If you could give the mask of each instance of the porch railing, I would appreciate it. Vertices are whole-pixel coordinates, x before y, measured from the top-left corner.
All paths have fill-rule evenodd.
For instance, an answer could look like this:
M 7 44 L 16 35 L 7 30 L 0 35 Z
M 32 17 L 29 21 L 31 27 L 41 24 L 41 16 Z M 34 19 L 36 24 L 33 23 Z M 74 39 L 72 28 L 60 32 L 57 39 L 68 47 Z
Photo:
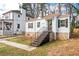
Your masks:
M 43 27 L 37 31 L 36 34 L 36 40 L 44 31 L 48 31 L 47 28 L 47 27 Z

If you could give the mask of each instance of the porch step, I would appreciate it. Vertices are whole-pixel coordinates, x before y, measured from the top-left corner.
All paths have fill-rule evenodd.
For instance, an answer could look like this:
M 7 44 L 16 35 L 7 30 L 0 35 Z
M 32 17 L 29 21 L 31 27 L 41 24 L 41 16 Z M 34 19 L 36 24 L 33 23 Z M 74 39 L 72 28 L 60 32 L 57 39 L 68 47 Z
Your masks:
M 33 41 L 31 45 L 35 47 L 37 47 L 49 40 L 48 35 L 49 32 L 45 31 L 34 41 Z

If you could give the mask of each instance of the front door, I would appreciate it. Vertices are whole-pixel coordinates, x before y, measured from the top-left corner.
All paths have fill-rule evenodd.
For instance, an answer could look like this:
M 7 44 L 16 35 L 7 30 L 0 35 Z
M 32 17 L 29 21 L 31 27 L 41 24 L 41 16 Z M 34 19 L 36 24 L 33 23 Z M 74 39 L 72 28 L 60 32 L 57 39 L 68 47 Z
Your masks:
M 48 31 L 52 31 L 52 20 L 48 20 Z

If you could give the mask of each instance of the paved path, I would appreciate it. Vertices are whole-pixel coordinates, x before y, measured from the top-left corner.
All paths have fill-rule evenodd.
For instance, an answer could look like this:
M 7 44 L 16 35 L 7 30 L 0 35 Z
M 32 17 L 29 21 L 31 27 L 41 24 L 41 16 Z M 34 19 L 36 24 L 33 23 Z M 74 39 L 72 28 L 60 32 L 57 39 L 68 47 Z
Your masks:
M 0 39 L 0 43 L 3 43 L 8 45 L 11 46 L 18 48 L 29 51 L 31 51 L 37 48 L 35 47 L 34 47 L 22 44 L 14 42 L 8 41 L 4 39 Z

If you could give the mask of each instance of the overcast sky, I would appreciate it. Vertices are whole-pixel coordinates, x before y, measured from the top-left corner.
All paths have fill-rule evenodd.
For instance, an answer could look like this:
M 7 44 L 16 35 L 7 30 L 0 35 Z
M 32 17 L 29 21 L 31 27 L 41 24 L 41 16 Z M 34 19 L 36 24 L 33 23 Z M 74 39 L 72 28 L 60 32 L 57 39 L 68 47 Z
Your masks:
M 19 4 L 17 4 L 22 2 L 22 0 L 0 0 L 0 14 L 2 14 L 2 13 L 7 11 L 10 10 L 15 10 L 19 9 Z
M 19 3 L 23 3 L 32 2 L 33 4 L 34 0 L 0 0 L 0 15 L 5 12 L 9 10 L 18 10 L 19 8 Z M 44 0 L 39 0 L 39 1 L 43 1 Z M 37 1 L 38 3 L 38 0 L 36 0 Z

